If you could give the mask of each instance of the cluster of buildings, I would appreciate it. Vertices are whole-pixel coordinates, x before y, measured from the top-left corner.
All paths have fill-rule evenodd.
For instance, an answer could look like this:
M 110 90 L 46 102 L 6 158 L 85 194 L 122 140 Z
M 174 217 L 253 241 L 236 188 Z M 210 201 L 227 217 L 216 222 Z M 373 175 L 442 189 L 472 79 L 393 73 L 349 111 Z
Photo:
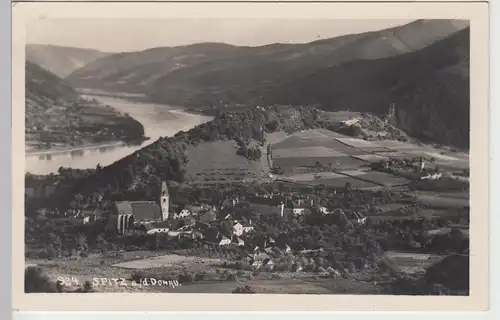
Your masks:
M 201 238 L 220 245 L 244 245 L 244 241 L 240 237 L 244 234 L 252 231 L 254 227 L 251 221 L 234 220 L 230 213 L 223 217 L 218 214 L 228 207 L 237 206 L 240 202 L 240 198 L 236 197 L 225 201 L 222 205 L 218 207 L 204 204 L 187 206 L 178 212 L 172 212 L 170 205 L 170 198 L 168 188 L 165 182 L 162 182 L 161 193 L 159 202 L 151 201 L 116 201 L 108 217 L 108 228 L 115 230 L 119 235 L 136 234 L 149 235 L 159 233 L 165 233 L 172 237 L 184 236 Z M 307 197 L 291 197 L 280 194 L 257 194 L 253 196 L 245 197 L 245 202 L 249 203 L 254 211 L 260 214 L 271 215 L 282 217 L 296 216 L 303 215 L 310 211 L 315 205 L 315 199 Z M 366 217 L 359 213 L 355 213 L 354 217 L 346 217 L 344 212 L 331 212 L 325 207 L 321 206 L 315 209 L 326 215 L 331 214 L 338 214 L 343 216 L 348 222 L 362 224 L 366 221 Z M 210 228 L 210 234 L 217 234 L 208 239 L 205 235 Z M 227 230 L 232 230 L 228 234 Z

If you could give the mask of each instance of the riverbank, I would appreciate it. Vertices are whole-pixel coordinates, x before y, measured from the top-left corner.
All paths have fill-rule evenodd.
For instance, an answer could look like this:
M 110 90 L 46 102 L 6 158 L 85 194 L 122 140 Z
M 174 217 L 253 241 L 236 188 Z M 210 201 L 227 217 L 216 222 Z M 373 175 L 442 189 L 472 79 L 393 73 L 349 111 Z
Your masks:
M 144 137 L 135 141 L 120 141 L 101 143 L 94 144 L 92 143 L 84 144 L 76 146 L 69 147 L 61 145 L 57 145 L 50 148 L 41 149 L 31 148 L 27 145 L 25 149 L 25 156 L 41 156 L 62 153 L 81 151 L 102 148 L 112 148 L 126 146 L 131 146 L 140 145 L 144 142 L 151 139 L 148 137 Z M 28 144 L 28 140 L 26 143 Z
M 78 148 L 109 143 L 142 141 L 146 138 L 144 134 L 144 127 L 139 121 L 109 105 L 100 104 L 96 99 L 80 99 L 74 103 L 48 106 L 38 107 L 37 101 L 30 99 L 27 102 L 25 130 L 25 145 L 29 151 L 47 151 Z
M 55 173 L 61 167 L 80 169 L 92 169 L 98 165 L 103 166 L 109 165 L 162 137 L 172 136 L 181 131 L 186 131 L 200 124 L 212 120 L 209 116 L 191 113 L 183 108 L 144 102 L 140 102 L 135 99 L 130 99 L 121 94 L 119 98 L 101 95 L 96 96 L 88 94 L 81 94 L 86 100 L 95 102 L 107 109 L 112 108 L 114 112 L 124 115 L 140 124 L 143 131 L 141 139 L 123 139 L 116 141 L 101 141 L 97 143 L 88 142 L 72 146 L 65 144 L 54 144 L 51 148 L 37 149 L 29 148 L 25 149 L 25 171 L 34 174 L 46 174 Z

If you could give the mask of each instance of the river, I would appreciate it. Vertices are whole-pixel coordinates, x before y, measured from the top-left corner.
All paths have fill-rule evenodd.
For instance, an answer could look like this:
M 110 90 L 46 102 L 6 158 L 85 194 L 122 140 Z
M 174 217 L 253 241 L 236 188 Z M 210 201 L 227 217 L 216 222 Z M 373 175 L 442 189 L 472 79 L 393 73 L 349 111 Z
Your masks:
M 186 131 L 197 125 L 211 120 L 211 117 L 196 114 L 192 114 L 185 112 L 180 108 L 163 105 L 125 100 L 124 98 L 84 95 L 85 98 L 90 99 L 94 98 L 104 105 L 109 105 L 121 112 L 127 113 L 138 121 L 143 125 L 146 137 L 151 138 L 138 146 L 132 146 L 121 143 L 113 143 L 105 145 L 85 147 L 62 151 L 44 150 L 43 153 L 33 154 L 27 154 L 25 158 L 25 171 L 35 174 L 43 174 L 56 173 L 60 166 L 82 169 L 94 168 L 99 164 L 102 166 L 107 166 L 143 147 L 152 143 L 161 137 L 172 136 L 180 131 Z

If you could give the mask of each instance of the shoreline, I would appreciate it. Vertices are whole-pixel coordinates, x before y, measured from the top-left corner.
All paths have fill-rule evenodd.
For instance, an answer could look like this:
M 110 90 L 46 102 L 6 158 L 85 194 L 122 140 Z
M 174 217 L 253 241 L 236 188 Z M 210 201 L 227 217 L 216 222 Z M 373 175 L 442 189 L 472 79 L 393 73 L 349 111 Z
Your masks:
M 119 140 L 100 143 L 94 143 L 84 144 L 77 146 L 59 146 L 48 148 L 38 149 L 31 147 L 27 149 L 25 147 L 25 157 L 28 158 L 44 156 L 51 156 L 73 152 L 92 150 L 105 147 L 124 147 L 137 145 L 141 146 L 152 138 L 148 136 L 144 136 L 130 141 Z M 89 92 L 78 88 L 78 92 L 83 96 L 90 97 L 106 97 L 136 103 L 152 103 L 157 104 L 154 102 L 148 102 L 144 99 L 138 99 L 137 95 L 129 95 L 124 93 Z M 165 107 L 170 113 L 193 117 L 199 116 L 212 117 L 211 115 L 207 115 L 206 113 L 177 106 L 173 106 L 165 105 Z M 140 123 L 144 126 L 142 122 L 131 116 L 136 121 Z M 112 104 L 110 107 L 120 112 L 120 110 L 116 109 Z M 41 143 L 37 141 L 26 141 L 30 142 Z
M 63 153 L 78 151 L 95 149 L 105 147 L 117 147 L 126 146 L 132 144 L 136 144 L 121 140 L 116 141 L 103 143 L 93 144 L 84 144 L 80 146 L 70 147 L 51 148 L 38 150 L 25 150 L 25 156 L 28 157 L 36 156 L 49 155 Z M 150 140 L 150 137 L 143 137 L 137 140 L 139 145 L 146 141 Z

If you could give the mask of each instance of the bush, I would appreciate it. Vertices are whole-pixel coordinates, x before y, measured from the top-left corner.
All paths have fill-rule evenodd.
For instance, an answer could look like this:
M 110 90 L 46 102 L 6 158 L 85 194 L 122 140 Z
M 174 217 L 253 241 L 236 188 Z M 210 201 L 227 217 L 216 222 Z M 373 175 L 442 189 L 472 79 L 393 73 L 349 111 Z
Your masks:
M 205 274 L 203 273 L 198 273 L 197 275 L 196 273 L 194 280 L 196 281 L 200 281 L 204 280 L 205 276 Z
M 38 267 L 28 267 L 25 271 L 25 293 L 51 293 L 56 292 L 55 287 L 49 280 L 47 276 L 44 275 L 42 269 Z
M 186 273 L 179 275 L 179 277 L 178 278 L 180 283 L 192 283 L 193 281 L 193 276 L 191 274 Z
M 92 282 L 88 281 L 85 281 L 84 285 L 83 286 L 83 292 L 85 293 L 89 293 L 94 291 L 93 288 Z
M 231 273 L 232 274 L 227 275 L 226 280 L 229 281 L 235 281 L 237 278 L 235 274 Z
M 245 274 L 242 270 L 238 270 L 236 274 L 238 277 L 241 277 L 245 275 Z
M 251 294 L 256 293 L 250 285 L 246 285 L 243 287 L 238 287 L 232 291 L 232 293 L 239 294 Z

